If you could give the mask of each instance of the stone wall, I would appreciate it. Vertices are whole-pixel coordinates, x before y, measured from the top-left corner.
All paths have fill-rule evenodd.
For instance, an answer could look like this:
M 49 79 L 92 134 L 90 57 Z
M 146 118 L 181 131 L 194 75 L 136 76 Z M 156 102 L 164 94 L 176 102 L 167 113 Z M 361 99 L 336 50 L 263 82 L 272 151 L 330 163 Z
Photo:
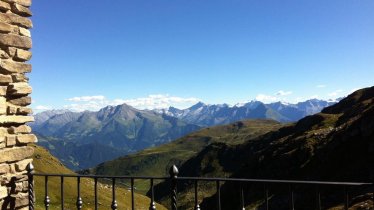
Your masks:
M 31 66 L 28 62 L 33 54 L 29 51 L 32 46 L 30 31 L 33 22 L 28 18 L 32 15 L 29 8 L 31 4 L 31 0 L 0 0 L 0 203 L 1 209 L 27 209 L 28 201 L 27 186 L 28 188 L 26 167 L 32 160 L 33 148 L 26 145 L 37 141 L 35 135 L 31 134 L 31 128 L 25 124 L 33 120 L 31 108 L 27 107 L 31 102 L 31 98 L 28 96 L 32 90 L 28 83 L 27 73 L 31 72 Z

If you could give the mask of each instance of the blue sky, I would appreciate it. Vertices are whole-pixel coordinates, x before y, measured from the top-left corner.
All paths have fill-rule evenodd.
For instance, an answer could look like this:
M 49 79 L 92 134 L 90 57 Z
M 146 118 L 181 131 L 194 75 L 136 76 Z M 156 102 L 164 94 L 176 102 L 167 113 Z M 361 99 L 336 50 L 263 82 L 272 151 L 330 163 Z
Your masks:
M 236 0 L 230 1 L 212 0 L 132 0 L 101 1 L 95 0 L 36 0 L 32 6 L 34 27 L 32 31 L 33 41 L 33 71 L 30 75 L 30 81 L 33 88 L 33 106 L 35 110 L 54 108 L 68 108 L 76 110 L 95 109 L 110 104 L 128 103 L 139 108 L 163 107 L 169 105 L 184 107 L 192 104 L 200 100 L 207 103 L 227 103 L 231 104 L 256 99 L 268 102 L 279 100 L 294 102 L 311 98 L 332 99 L 346 95 L 355 89 L 374 85 L 374 1 L 370 0 L 327 0 L 299 1 Z

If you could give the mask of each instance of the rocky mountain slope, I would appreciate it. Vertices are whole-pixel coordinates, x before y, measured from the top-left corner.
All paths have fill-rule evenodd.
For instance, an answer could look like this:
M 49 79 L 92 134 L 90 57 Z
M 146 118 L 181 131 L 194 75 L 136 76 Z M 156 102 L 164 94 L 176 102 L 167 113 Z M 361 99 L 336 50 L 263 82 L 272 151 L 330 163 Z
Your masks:
M 289 179 L 308 180 L 341 181 L 348 181 L 369 182 L 373 180 L 374 170 L 372 166 L 374 162 L 374 87 L 369 87 L 355 92 L 335 105 L 323 109 L 321 113 L 306 117 L 296 123 L 284 126 L 277 131 L 273 131 L 255 138 L 248 138 L 245 143 L 234 146 L 223 143 L 212 143 L 180 166 L 180 176 L 221 176 L 249 178 Z M 239 205 L 238 196 L 234 193 L 237 186 L 227 183 L 222 188 L 223 209 L 231 209 Z M 249 185 L 245 188 L 249 192 L 246 196 L 246 205 L 255 208 L 263 209 L 262 193 L 255 193 L 263 190 L 262 186 Z M 202 210 L 215 205 L 215 191 L 214 186 L 206 185 L 201 187 L 200 192 L 205 195 L 202 205 Z M 191 207 L 191 188 L 186 185 L 181 185 L 178 190 L 182 209 L 187 209 Z M 278 209 L 288 209 L 288 204 L 287 198 L 271 194 L 270 207 Z M 307 209 L 313 208 L 311 204 L 313 202 L 308 194 L 300 195 L 296 204 L 296 208 Z M 329 197 L 328 189 L 325 189 L 325 208 L 341 205 L 342 201 L 339 197 Z M 361 196 L 361 200 L 369 200 L 364 188 L 359 191 L 351 191 L 352 202 L 358 202 L 356 198 Z M 162 202 L 166 202 L 169 198 L 159 193 L 157 199 Z M 161 192 L 168 183 L 161 183 L 155 189 Z M 330 193 L 340 194 L 341 189 Z M 282 190 L 287 195 L 288 190 Z
M 40 125 L 32 125 L 35 133 L 37 134 L 40 140 L 40 144 L 47 148 L 70 168 L 75 169 L 79 169 L 91 167 L 101 162 L 126 154 L 141 150 L 150 147 L 166 143 L 199 129 L 201 127 L 191 124 L 185 123 L 178 119 L 173 117 L 156 113 L 152 111 L 141 111 L 124 104 L 119 106 L 104 108 L 97 112 L 88 112 L 79 113 L 67 112 L 53 116 Z

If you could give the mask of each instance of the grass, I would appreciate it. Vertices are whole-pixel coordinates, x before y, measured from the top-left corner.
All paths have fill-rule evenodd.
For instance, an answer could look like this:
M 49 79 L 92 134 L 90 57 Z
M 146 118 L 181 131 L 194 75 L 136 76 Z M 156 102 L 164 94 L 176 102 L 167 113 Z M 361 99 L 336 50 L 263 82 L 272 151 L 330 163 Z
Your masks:
M 222 142 L 231 145 L 241 144 L 249 139 L 253 138 L 273 130 L 280 128 L 283 125 L 273 120 L 248 120 L 234 123 L 227 125 L 205 128 L 169 143 L 155 147 L 146 149 L 140 152 L 123 157 L 101 164 L 95 168 L 90 170 L 90 173 L 98 174 L 121 175 L 157 176 L 168 176 L 168 169 L 174 164 L 181 165 L 187 160 L 193 157 L 211 143 Z M 145 194 L 149 189 L 148 183 L 140 180 L 136 182 L 139 192 Z
M 45 149 L 34 145 L 35 150 L 33 158 L 34 162 L 35 172 L 40 173 L 51 173 L 72 174 L 74 173 L 65 167 Z M 76 209 L 75 205 L 77 196 L 77 180 L 74 178 L 65 178 L 64 183 L 64 194 L 65 200 L 64 205 L 65 209 Z M 85 178 L 81 180 L 81 196 L 84 202 L 83 209 L 89 210 L 94 209 L 94 180 Z M 48 183 L 49 195 L 51 202 L 49 209 L 53 210 L 56 209 L 60 209 L 61 204 L 60 201 L 60 178 L 56 178 L 50 177 Z M 103 181 L 98 184 L 99 209 L 109 209 L 112 202 L 111 186 L 104 183 Z M 116 190 L 118 209 L 131 209 L 131 192 L 126 187 L 120 186 L 116 188 Z M 45 194 L 44 187 L 44 177 L 35 177 L 36 209 L 44 209 L 44 198 Z M 150 199 L 146 196 L 135 193 L 135 201 L 136 209 L 143 210 L 149 209 Z M 163 210 L 167 208 L 157 204 L 156 207 Z

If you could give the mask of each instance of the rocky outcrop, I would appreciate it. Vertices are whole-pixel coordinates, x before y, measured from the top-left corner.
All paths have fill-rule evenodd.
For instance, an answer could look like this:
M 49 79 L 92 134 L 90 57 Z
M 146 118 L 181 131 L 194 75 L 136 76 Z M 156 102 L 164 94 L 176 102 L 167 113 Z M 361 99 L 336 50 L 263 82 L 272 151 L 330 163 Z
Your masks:
M 31 104 L 31 99 L 28 95 L 32 93 L 32 89 L 28 82 L 28 78 L 25 74 L 31 72 L 32 68 L 31 64 L 27 63 L 31 58 L 32 54 L 29 50 L 32 46 L 30 29 L 33 25 L 29 18 L 32 14 L 29 8 L 31 4 L 31 0 L 0 0 L 0 209 L 27 209 L 28 201 L 28 187 L 26 166 L 32 161 L 33 148 L 27 145 L 37 141 L 36 136 L 31 133 L 31 128 L 24 123 L 33 122 L 32 109 L 26 106 Z

